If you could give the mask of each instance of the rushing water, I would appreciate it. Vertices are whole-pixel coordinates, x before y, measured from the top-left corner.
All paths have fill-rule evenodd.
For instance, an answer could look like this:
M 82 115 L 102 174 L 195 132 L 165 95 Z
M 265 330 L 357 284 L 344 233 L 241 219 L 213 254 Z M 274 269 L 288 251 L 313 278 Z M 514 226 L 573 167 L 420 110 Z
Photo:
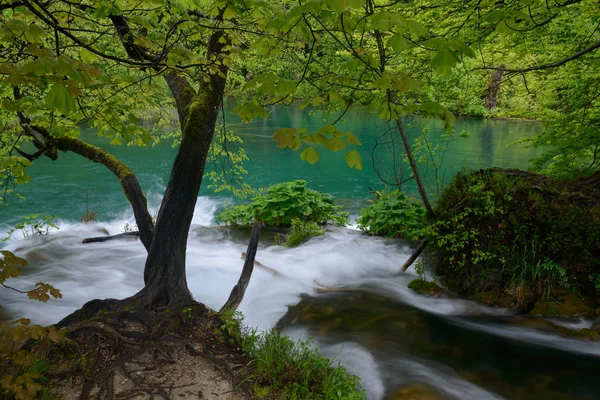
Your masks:
M 352 372 L 359 375 L 370 399 L 380 399 L 400 388 L 406 398 L 482 399 L 599 399 L 600 345 L 561 338 L 554 333 L 551 322 L 516 317 L 506 310 L 487 308 L 462 299 L 421 297 L 405 287 L 415 273 L 397 274 L 400 265 L 411 252 L 411 244 L 404 241 L 369 237 L 351 229 L 336 228 L 295 248 L 278 247 L 264 234 L 256 259 L 286 275 L 283 279 L 256 268 L 241 308 L 246 324 L 264 329 L 276 326 L 295 337 L 313 336 L 323 352 L 343 363 Z M 9 315 L 30 317 L 35 323 L 52 324 L 92 298 L 124 298 L 142 288 L 145 250 L 139 241 L 115 241 L 82 245 L 82 238 L 122 232 L 125 224 L 133 222 L 119 186 L 104 169 L 74 155 L 62 154 L 59 162 L 42 161 L 30 171 L 36 184 L 24 189 L 28 201 L 14 201 L 0 216 L 5 228 L 30 212 L 60 215 L 59 230 L 48 235 L 8 241 L 7 247 L 28 260 L 27 273 L 13 284 L 24 289 L 42 280 L 61 289 L 65 298 L 41 305 L 10 291 L 0 291 L 0 301 Z M 307 126 L 316 128 L 320 122 L 294 110 L 276 109 L 272 118 L 246 126 L 230 123 L 242 136 L 252 161 L 248 168 L 252 185 L 265 185 L 284 180 L 307 179 L 312 187 L 331 192 L 353 207 L 369 198 L 368 186 L 377 187 L 377 178 L 366 159 L 379 131 L 374 118 L 358 110 L 347 119 L 345 128 L 358 133 L 364 145 L 365 171 L 350 170 L 343 163 L 343 155 L 322 153 L 322 163 L 312 166 L 300 161 L 298 154 L 276 149 L 268 135 L 281 126 Z M 196 299 L 217 310 L 225 301 L 240 272 L 248 234 L 216 226 L 215 216 L 224 200 L 204 190 L 199 198 L 188 244 L 188 283 Z M 463 167 L 525 167 L 534 150 L 505 146 L 539 129 L 536 124 L 460 119 L 456 128 L 470 130 L 471 139 L 453 144 L 446 156 L 447 178 Z M 110 150 L 126 160 L 139 176 L 153 207 L 158 206 L 174 150 L 165 145 L 154 149 L 115 148 Z M 85 209 L 85 186 L 101 222 L 85 225 L 75 222 Z M 345 287 L 344 292 L 318 293 L 316 282 L 329 287 Z M 591 325 L 591 321 L 561 321 L 582 327 Z M 427 392 L 415 398 L 419 390 Z

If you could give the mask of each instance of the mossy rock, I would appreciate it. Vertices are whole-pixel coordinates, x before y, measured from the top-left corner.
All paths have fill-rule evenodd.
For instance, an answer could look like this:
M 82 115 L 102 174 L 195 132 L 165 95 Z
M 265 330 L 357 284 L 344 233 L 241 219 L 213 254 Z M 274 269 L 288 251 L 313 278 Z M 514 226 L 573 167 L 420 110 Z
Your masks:
M 570 329 L 565 327 L 560 326 L 555 328 L 556 332 L 565 337 L 596 342 L 600 341 L 600 333 L 594 330 L 586 328 L 579 330 Z
M 442 288 L 434 282 L 431 282 L 420 279 L 415 279 L 408 284 L 408 288 L 409 288 L 418 293 L 431 296 L 436 296 L 442 293 Z
M 450 185 L 445 188 L 436 206 L 436 219 L 431 221 L 426 229 L 436 268 L 436 273 L 449 290 L 470 298 L 477 297 L 486 304 L 499 303 L 522 312 L 530 312 L 539 299 L 568 290 L 585 299 L 587 306 L 594 308 L 600 307 L 600 292 L 595 289 L 594 278 L 600 274 L 600 171 L 585 179 L 575 180 L 561 180 L 526 171 L 510 169 L 489 169 L 458 174 Z M 482 292 L 490 295 L 478 296 Z
M 386 397 L 386 400 L 441 400 L 444 398 L 439 392 L 436 388 L 420 382 L 416 382 L 407 384 L 397 389 Z
M 571 293 L 571 294 L 561 296 L 557 298 L 552 298 L 542 299 L 535 303 L 534 307 L 529 313 L 530 315 L 546 317 L 579 317 L 581 316 L 590 317 L 596 314 L 595 310 L 589 306 L 577 296 Z

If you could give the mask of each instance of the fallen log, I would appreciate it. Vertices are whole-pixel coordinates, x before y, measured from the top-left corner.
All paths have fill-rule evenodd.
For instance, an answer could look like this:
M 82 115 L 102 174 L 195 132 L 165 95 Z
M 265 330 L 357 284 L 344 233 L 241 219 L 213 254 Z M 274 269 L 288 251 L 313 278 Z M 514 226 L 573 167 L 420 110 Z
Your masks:
M 86 238 L 82 240 L 82 244 L 98 242 L 103 242 L 111 240 L 120 239 L 139 239 L 140 233 L 139 231 L 135 231 L 131 232 L 126 232 L 119 234 L 115 235 L 98 237 Z

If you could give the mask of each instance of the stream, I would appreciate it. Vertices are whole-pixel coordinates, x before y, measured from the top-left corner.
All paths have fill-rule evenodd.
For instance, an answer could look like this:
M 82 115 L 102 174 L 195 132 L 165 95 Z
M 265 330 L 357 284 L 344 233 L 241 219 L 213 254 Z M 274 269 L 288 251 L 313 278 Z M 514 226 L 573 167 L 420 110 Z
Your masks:
M 294 249 L 275 245 L 268 233 L 264 233 L 257 255 L 260 262 L 284 274 L 283 279 L 261 269 L 256 269 L 239 310 L 244 314 L 246 324 L 263 330 L 276 327 L 295 338 L 313 338 L 320 350 L 359 376 L 370 400 L 382 399 L 396 390 L 405 395 L 397 398 L 433 399 L 600 399 L 600 344 L 566 339 L 554 334 L 548 321 L 514 316 L 508 310 L 488 308 L 463 299 L 424 297 L 407 288 L 408 282 L 416 276 L 411 267 L 406 274 L 396 274 L 402 262 L 410 254 L 411 244 L 402 240 L 370 237 L 350 228 L 328 228 L 326 235 L 313 238 Z M 111 234 L 122 232 L 124 224 L 133 221 L 123 218 L 104 223 L 82 224 L 59 222 L 60 229 L 49 234 L 11 242 L 7 248 L 26 258 L 29 264 L 26 274 L 18 280 L 18 287 L 27 288 L 42 280 L 61 289 L 64 297 L 42 305 L 12 291 L 0 291 L 0 301 L 8 315 L 30 317 L 33 323 L 52 324 L 93 298 L 122 298 L 133 294 L 142 287 L 145 250 L 138 240 L 124 240 L 82 245 L 81 240 L 106 230 Z M 187 272 L 190 289 L 196 299 L 216 310 L 221 307 L 239 276 L 242 264 L 241 255 L 247 246 L 248 232 L 215 226 L 214 214 L 219 208 L 219 200 L 200 196 L 188 244 Z M 315 280 L 322 285 L 349 289 L 343 292 L 317 293 Z M 592 325 L 591 321 L 562 321 L 581 327 Z

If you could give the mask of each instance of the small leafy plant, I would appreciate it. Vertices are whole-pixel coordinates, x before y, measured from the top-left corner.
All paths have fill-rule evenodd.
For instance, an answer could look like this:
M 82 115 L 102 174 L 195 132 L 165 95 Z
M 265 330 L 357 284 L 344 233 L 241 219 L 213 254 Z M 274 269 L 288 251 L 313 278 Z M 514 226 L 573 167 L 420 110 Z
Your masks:
M 331 195 L 306 188 L 306 181 L 297 180 L 292 182 L 287 182 L 273 185 L 266 189 L 265 194 L 256 196 L 249 205 L 241 205 L 226 209 L 217 217 L 226 224 L 233 226 L 249 226 L 256 220 L 260 221 L 269 226 L 291 226 L 293 220 L 298 219 L 307 222 L 313 222 L 319 225 L 330 223 L 341 227 L 348 223 L 348 213 L 341 211 L 339 207 L 335 205 Z
M 20 222 L 7 232 L 7 236 L 2 240 L 6 241 L 10 239 L 15 232 L 20 232 L 24 239 L 37 235 L 47 235 L 51 229 L 59 229 L 57 225 L 54 223 L 55 217 L 54 215 L 40 217 L 40 214 L 32 214 L 24 217 L 24 221 Z
M 368 207 L 360 210 L 360 218 L 357 220 L 359 229 L 374 235 L 392 237 L 400 237 L 408 239 L 417 240 L 422 236 L 422 227 L 425 220 L 425 212 L 422 206 L 413 200 L 405 196 L 404 193 L 398 190 L 380 194 L 378 198 Z

